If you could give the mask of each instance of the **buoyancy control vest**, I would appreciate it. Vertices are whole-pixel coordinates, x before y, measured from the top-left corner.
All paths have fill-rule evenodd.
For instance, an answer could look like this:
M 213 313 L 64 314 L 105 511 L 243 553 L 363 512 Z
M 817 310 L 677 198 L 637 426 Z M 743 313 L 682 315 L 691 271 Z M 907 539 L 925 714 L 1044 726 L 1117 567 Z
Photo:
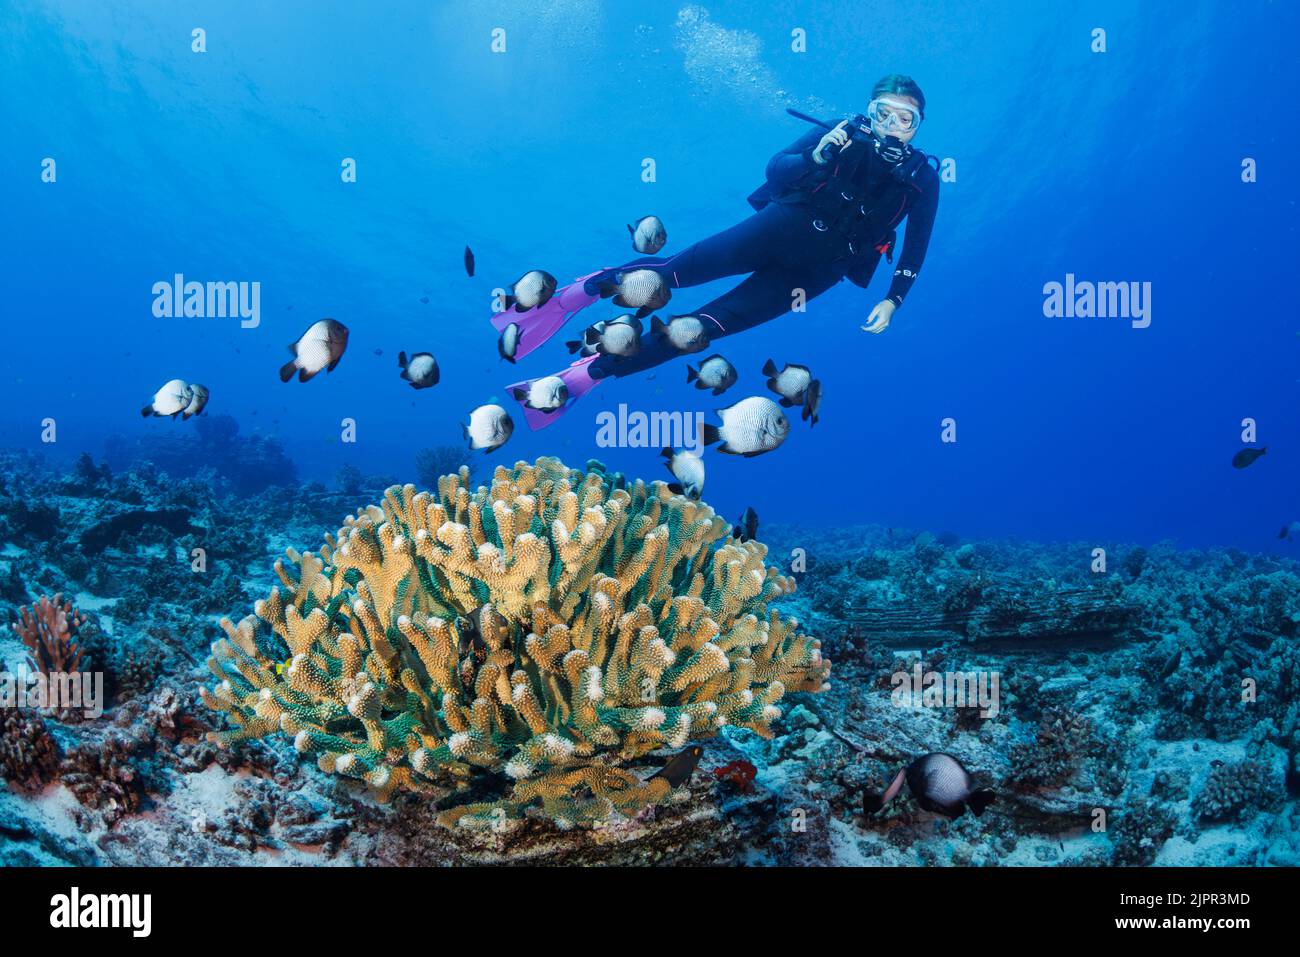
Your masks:
M 814 230 L 833 232 L 842 237 L 851 256 L 885 255 L 891 263 L 896 230 L 911 204 L 924 189 L 922 168 L 932 163 L 932 159 L 920 150 L 909 147 L 906 157 L 892 165 L 881 158 L 868 140 L 856 138 L 855 149 L 847 149 L 822 166 L 812 170 L 781 193 L 775 195 L 766 184 L 749 197 L 754 209 L 761 209 L 770 201 L 803 206 L 810 211 Z

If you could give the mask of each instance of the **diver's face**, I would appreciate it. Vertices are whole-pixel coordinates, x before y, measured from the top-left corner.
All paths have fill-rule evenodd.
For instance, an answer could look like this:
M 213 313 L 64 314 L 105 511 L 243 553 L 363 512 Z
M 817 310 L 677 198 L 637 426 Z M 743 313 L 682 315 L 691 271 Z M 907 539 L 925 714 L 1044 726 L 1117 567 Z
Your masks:
M 916 134 L 921 118 L 919 104 L 913 97 L 902 95 L 890 94 L 880 96 L 876 101 L 875 115 L 871 117 L 874 130 L 881 136 L 889 135 L 896 138 L 904 144 L 909 143 Z

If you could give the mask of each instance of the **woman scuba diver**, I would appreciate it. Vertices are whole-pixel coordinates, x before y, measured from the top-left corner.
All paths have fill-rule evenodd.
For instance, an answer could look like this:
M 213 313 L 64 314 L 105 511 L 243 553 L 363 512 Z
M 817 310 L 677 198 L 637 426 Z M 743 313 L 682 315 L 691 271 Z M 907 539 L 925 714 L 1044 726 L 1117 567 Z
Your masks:
M 845 278 L 866 289 L 882 255 L 892 264 L 897 227 L 906 219 L 905 239 L 887 295 L 872 308 L 862 329 L 877 334 L 885 330 L 913 284 L 925 257 L 938 204 L 939 176 L 925 155 L 909 145 L 924 117 L 925 96 L 911 77 L 890 73 L 874 85 L 866 114 L 829 128 L 823 123 L 774 156 L 767 165 L 765 183 L 748 198 L 756 212 L 745 220 L 670 257 L 646 257 L 586 276 L 557 291 L 546 303 L 526 312 L 500 312 L 492 319 L 498 330 L 517 323 L 522 353 L 537 347 L 578 311 L 595 302 L 631 270 L 653 270 L 673 289 L 694 286 L 732 275 L 751 274 L 739 285 L 695 311 L 711 341 L 749 329 L 790 311 L 801 291 L 803 301 L 814 299 Z M 683 354 L 666 336 L 646 336 L 635 356 L 592 355 L 558 373 L 572 399 L 578 398 L 604 377 L 633 375 Z M 553 422 L 563 408 L 544 414 L 524 408 L 532 429 Z M 526 391 L 531 381 L 509 387 L 517 394 Z

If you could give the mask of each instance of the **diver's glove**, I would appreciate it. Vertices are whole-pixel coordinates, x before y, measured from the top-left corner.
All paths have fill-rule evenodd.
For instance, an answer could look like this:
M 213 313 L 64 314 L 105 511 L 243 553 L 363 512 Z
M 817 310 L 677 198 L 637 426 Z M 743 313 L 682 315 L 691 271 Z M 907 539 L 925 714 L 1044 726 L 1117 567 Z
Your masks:
M 843 121 L 825 134 L 811 152 L 811 159 L 818 165 L 824 165 L 834 156 L 849 146 L 851 139 L 851 135 L 846 128 L 848 121 Z
M 860 328 L 875 335 L 886 330 L 898 305 L 891 299 L 886 299 L 879 302 L 873 309 L 867 318 L 867 323 Z

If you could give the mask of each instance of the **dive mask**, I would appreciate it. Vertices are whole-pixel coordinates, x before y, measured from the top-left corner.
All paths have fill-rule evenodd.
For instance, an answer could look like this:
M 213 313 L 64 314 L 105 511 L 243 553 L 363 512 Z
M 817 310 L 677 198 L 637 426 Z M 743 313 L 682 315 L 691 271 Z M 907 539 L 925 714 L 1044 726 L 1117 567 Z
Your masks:
M 909 103 L 888 97 L 879 97 L 869 102 L 866 115 L 875 133 L 881 137 L 893 132 L 904 133 L 917 129 L 923 118 L 919 110 Z

